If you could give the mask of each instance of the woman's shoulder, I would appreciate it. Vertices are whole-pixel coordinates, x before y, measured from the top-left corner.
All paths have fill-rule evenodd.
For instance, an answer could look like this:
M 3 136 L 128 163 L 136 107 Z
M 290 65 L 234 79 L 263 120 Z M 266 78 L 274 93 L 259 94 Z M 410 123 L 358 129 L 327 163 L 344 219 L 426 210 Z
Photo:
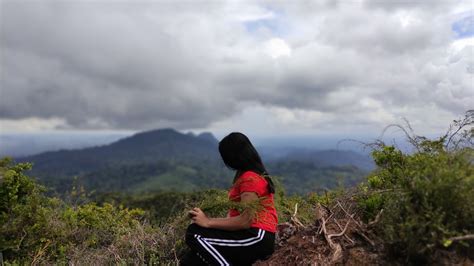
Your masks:
M 241 177 L 245 178 L 250 177 L 260 177 L 260 175 L 258 173 L 251 170 L 246 170 L 248 171 L 243 171 L 240 176 Z
M 256 172 L 249 170 L 250 171 L 245 171 L 241 174 L 237 180 L 236 184 L 247 183 L 258 183 L 263 182 L 261 183 L 266 183 L 266 181 L 261 175 Z
M 259 174 L 253 171 L 244 171 L 237 180 L 235 184 L 238 188 L 240 193 L 247 192 L 256 192 L 259 197 L 263 196 L 266 194 L 267 188 L 267 181 Z
M 243 173 L 239 176 L 238 180 L 239 179 L 243 181 L 255 180 L 256 181 L 263 180 L 265 179 L 261 175 L 256 172 L 249 170 L 248 171 L 241 172 Z

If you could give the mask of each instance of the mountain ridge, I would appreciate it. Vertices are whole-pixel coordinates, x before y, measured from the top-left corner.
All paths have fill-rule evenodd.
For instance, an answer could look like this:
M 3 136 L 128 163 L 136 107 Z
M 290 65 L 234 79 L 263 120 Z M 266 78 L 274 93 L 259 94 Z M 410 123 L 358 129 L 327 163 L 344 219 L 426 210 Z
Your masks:
M 178 190 L 187 191 L 212 187 L 227 188 L 230 184 L 232 172 L 222 164 L 218 149 L 218 141 L 211 132 L 204 132 L 197 135 L 190 133 L 183 133 L 171 128 L 165 128 L 136 133 L 106 145 L 96 146 L 87 148 L 55 151 L 19 158 L 19 161 L 32 162 L 34 166 L 31 173 L 48 186 L 62 192 L 67 191 L 72 186 L 73 182 L 78 182 L 89 190 L 104 191 L 117 191 L 140 192 L 150 190 Z M 283 185 L 287 187 L 289 192 L 304 192 L 309 188 L 333 187 L 337 185 L 337 178 L 347 178 L 347 185 L 352 185 L 366 173 L 363 168 L 347 167 L 356 159 L 344 159 L 355 155 L 346 151 L 331 151 L 333 162 L 316 157 L 326 155 L 324 151 L 312 152 L 299 154 L 295 151 L 275 160 L 266 160 L 265 156 L 262 157 L 270 173 L 283 177 Z M 312 158 L 313 153 L 318 156 Z M 337 157 L 342 158 L 339 163 Z M 268 154 L 264 151 L 260 154 Z

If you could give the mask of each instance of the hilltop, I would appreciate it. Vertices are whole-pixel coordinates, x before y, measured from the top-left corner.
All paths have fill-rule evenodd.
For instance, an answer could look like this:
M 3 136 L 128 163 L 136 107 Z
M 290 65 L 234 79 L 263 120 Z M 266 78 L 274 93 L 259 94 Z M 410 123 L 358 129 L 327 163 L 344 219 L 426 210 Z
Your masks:
M 61 192 L 69 190 L 73 182 L 78 182 L 87 188 L 102 191 L 116 190 L 121 191 L 142 185 L 146 188 L 147 181 L 155 181 L 154 188 L 161 183 L 150 179 L 158 179 L 165 183 L 160 189 L 167 189 L 167 182 L 175 188 L 182 188 L 186 190 L 190 185 L 183 184 L 189 181 L 191 185 L 199 181 L 199 170 L 204 170 L 205 164 L 216 168 L 218 173 L 222 166 L 217 165 L 217 141 L 211 133 L 204 133 L 197 136 L 189 134 L 183 134 L 173 129 L 167 128 L 137 133 L 107 145 L 78 149 L 64 150 L 41 153 L 36 155 L 19 158 L 19 162 L 32 162 L 35 166 L 31 173 L 43 183 Z M 225 184 L 219 180 L 212 180 L 217 178 L 217 174 L 205 176 L 209 179 L 204 181 L 206 184 L 221 187 Z M 192 175 L 193 179 L 188 180 Z

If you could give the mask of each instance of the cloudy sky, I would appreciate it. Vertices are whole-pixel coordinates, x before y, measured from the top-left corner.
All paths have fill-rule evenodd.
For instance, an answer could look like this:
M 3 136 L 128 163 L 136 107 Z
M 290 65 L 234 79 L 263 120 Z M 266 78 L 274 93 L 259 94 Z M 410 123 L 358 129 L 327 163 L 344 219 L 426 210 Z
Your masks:
M 89 131 L 142 130 L 166 127 L 198 131 L 209 130 L 218 134 L 237 130 L 260 136 L 291 135 L 353 135 L 378 134 L 386 125 L 408 119 L 418 133 L 425 134 L 444 132 L 450 122 L 474 106 L 474 7 L 471 1 L 444 0 L 440 1 L 370 0 L 328 1 L 212 1 L 82 0 L 42 1 L 0 0 L 0 95 L 0 126 L 2 132 Z

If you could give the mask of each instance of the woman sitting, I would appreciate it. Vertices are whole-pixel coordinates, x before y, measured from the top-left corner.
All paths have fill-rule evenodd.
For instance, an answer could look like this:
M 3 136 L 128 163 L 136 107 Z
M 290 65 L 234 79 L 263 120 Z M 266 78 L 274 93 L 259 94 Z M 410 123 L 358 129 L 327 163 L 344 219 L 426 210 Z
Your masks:
M 195 208 L 189 212 L 193 223 L 188 228 L 186 234 L 186 242 L 191 250 L 182 261 L 182 265 L 250 265 L 256 261 L 268 258 L 274 251 L 275 234 L 278 221 L 277 214 L 274 204 L 274 185 L 267 172 L 258 153 L 247 137 L 241 133 L 231 133 L 219 142 L 219 151 L 226 166 L 236 171 L 232 186 L 228 193 L 230 201 L 243 203 L 249 206 L 256 203 L 260 204 L 258 209 L 248 207 L 240 212 L 235 209 L 230 209 L 226 218 L 209 218 L 200 208 Z

